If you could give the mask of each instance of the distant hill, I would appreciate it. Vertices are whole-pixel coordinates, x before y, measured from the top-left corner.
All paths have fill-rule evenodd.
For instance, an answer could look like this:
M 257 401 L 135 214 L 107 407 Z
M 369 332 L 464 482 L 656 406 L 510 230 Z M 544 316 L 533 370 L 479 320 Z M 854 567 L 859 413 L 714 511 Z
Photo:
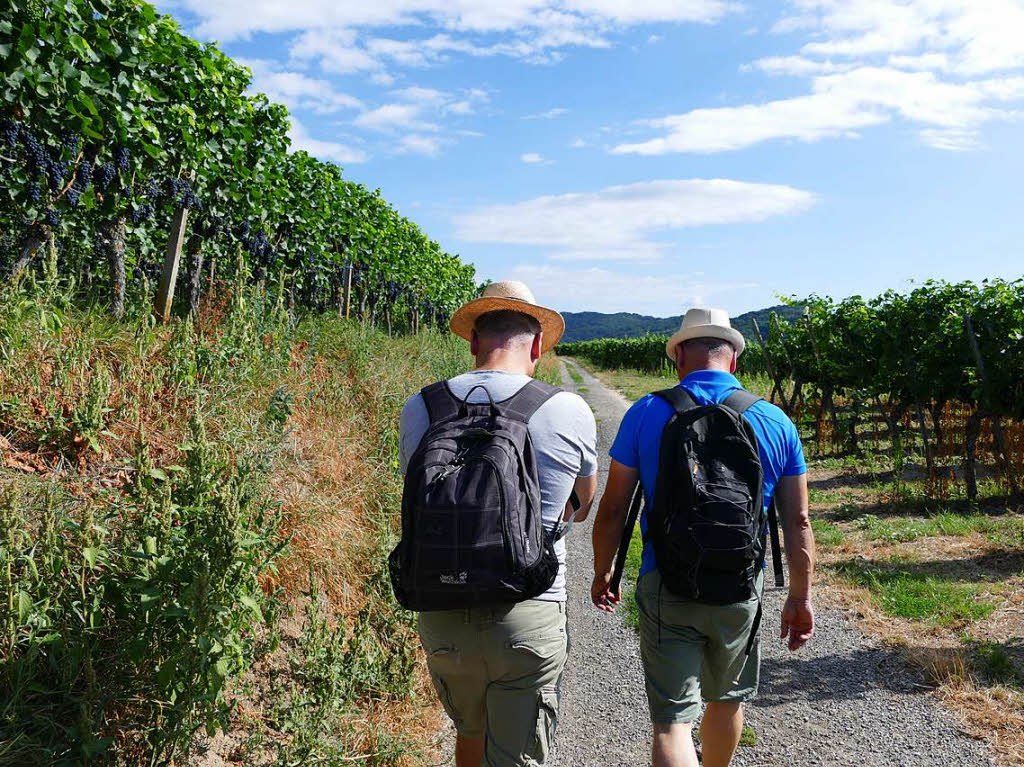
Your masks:
M 609 314 L 594 312 L 564 312 L 566 331 L 562 340 L 566 342 L 589 340 L 599 338 L 625 338 L 641 336 L 651 333 L 669 335 L 680 328 L 681 316 L 660 318 L 625 312 Z M 750 339 L 755 339 L 754 318 L 763 331 L 767 332 L 771 312 L 776 312 L 780 318 L 792 321 L 802 315 L 803 307 L 780 305 L 742 314 L 732 319 L 732 324 Z

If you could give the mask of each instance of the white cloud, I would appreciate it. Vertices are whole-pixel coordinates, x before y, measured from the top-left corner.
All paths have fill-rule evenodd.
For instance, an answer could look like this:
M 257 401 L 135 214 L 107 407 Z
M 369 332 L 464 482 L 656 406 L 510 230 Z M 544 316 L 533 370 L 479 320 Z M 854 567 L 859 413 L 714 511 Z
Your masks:
M 432 157 L 438 154 L 442 146 L 443 140 L 436 136 L 427 136 L 419 134 L 411 134 L 404 137 L 400 140 L 396 149 L 396 153 L 401 154 L 418 154 Z
M 519 264 L 509 274 L 500 276 L 518 279 L 530 286 L 540 303 L 565 311 L 637 312 L 658 316 L 682 315 L 686 308 L 722 303 L 730 294 L 759 287 L 754 282 L 718 280 L 701 273 L 653 273 L 649 269 L 622 272 L 601 268 L 583 268 L 575 266 Z
M 302 150 L 322 160 L 328 160 L 340 164 L 352 164 L 366 162 L 369 158 L 365 152 L 337 142 L 316 139 L 309 135 L 303 125 L 296 118 L 291 117 L 291 125 L 289 133 L 293 150 Z
M 587 142 L 581 138 L 577 138 L 570 142 L 569 147 L 575 149 L 579 149 L 583 148 L 587 146 Z
M 688 180 L 661 180 L 609 187 L 594 193 L 577 193 L 542 197 L 519 203 L 488 206 L 455 218 L 457 236 L 465 241 L 502 243 L 545 247 L 553 258 L 565 260 L 658 260 L 666 244 L 651 238 L 657 233 L 699 226 L 761 221 L 771 217 L 805 211 L 816 202 L 814 194 L 788 186 L 750 183 L 718 179 L 692 179 Z
M 309 77 L 303 73 L 283 70 L 276 62 L 259 59 L 238 59 L 239 63 L 248 66 L 253 73 L 253 81 L 249 90 L 255 93 L 263 93 L 272 101 L 282 103 L 292 110 L 307 109 L 320 114 L 327 114 L 349 109 L 362 108 L 361 100 L 339 91 L 327 80 Z
M 363 129 L 385 133 L 412 131 L 419 133 L 440 133 L 444 130 L 437 120 L 446 115 L 466 116 L 474 113 L 474 104 L 485 101 L 489 98 L 487 92 L 481 89 L 471 89 L 458 95 L 434 89 L 417 86 L 410 86 L 389 92 L 395 101 L 363 112 L 352 121 L 355 126 Z M 435 142 L 433 151 L 419 153 L 434 154 L 441 145 Z M 414 144 L 423 146 L 422 136 L 418 136 Z M 409 151 L 419 151 L 413 147 Z
M 620 154 L 658 155 L 673 152 L 708 153 L 735 150 L 773 139 L 816 141 L 826 138 L 854 136 L 862 129 L 900 119 L 916 127 L 924 143 L 938 149 L 963 150 L 982 147 L 979 131 L 987 122 L 1020 118 L 1024 101 L 1024 2 L 1014 0 L 788 0 L 793 12 L 775 25 L 774 31 L 781 34 L 810 33 L 812 40 L 803 44 L 798 55 L 764 57 L 743 68 L 771 74 L 809 78 L 809 93 L 759 104 L 699 109 L 640 122 L 657 133 L 649 140 L 623 143 L 612 150 Z
M 657 155 L 674 152 L 709 153 L 742 149 L 772 139 L 792 139 L 809 142 L 837 136 L 853 136 L 860 129 L 888 122 L 895 116 L 931 127 L 953 128 L 962 131 L 975 131 L 986 122 L 1013 117 L 1013 113 L 998 107 L 997 103 L 1024 100 L 1024 78 L 1008 78 L 960 83 L 941 81 L 933 72 L 908 72 L 886 67 L 862 67 L 849 72 L 815 77 L 811 94 L 757 105 L 699 109 L 683 114 L 646 121 L 641 124 L 663 131 L 665 135 L 644 142 L 621 144 L 612 151 L 618 154 Z
M 739 9 L 739 3 L 722 0 L 544 0 L 383 0 L 372 3 L 338 2 L 334 0 L 291 0 L 287 4 L 276 0 L 176 0 L 175 5 L 189 10 L 201 20 L 200 34 L 221 39 L 232 39 L 258 32 L 274 33 L 302 29 L 393 26 L 431 24 L 456 30 L 480 33 L 506 32 L 545 25 L 560 29 L 573 26 L 618 24 L 624 26 L 652 23 L 714 22 Z
M 520 155 L 520 159 L 523 163 L 530 164 L 545 164 L 546 162 L 545 158 L 538 153 L 531 153 L 533 152 Z
M 523 116 L 523 120 L 550 120 L 568 114 L 570 110 L 563 107 L 556 107 L 543 112 Z
M 741 68 L 745 71 L 756 69 L 771 75 L 811 76 L 846 71 L 855 67 L 850 64 L 837 64 L 830 61 L 817 61 L 801 56 L 785 56 L 783 57 L 768 57 L 760 59 Z
M 353 122 L 357 127 L 380 132 L 391 132 L 397 130 L 422 130 L 437 131 L 441 128 L 436 124 L 422 120 L 421 116 L 424 111 L 422 105 L 397 103 L 383 105 L 365 112 L 358 116 Z

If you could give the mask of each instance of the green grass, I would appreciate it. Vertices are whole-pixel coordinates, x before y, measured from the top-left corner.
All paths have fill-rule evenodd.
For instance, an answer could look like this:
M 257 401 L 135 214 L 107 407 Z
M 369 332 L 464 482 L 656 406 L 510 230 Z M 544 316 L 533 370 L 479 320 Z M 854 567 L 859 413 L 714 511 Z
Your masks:
M 639 607 L 636 600 L 635 591 L 642 561 L 643 543 L 639 524 L 637 524 L 629 546 L 625 567 L 625 575 L 624 580 L 629 583 L 624 588 L 625 593 L 623 597 L 624 617 L 626 624 L 639 631 L 640 621 Z
M 0 763 L 8 764 L 193 764 L 199 732 L 232 729 L 232 736 L 257 748 L 261 734 L 269 734 L 264 752 L 284 763 L 394 764 L 416 748 L 386 716 L 397 706 L 405 711 L 418 681 L 415 622 L 393 602 L 384 564 L 394 540 L 401 484 L 396 458 L 398 415 L 406 397 L 428 381 L 451 376 L 471 364 L 465 343 L 438 332 L 394 339 L 359 324 L 328 317 L 295 317 L 258 291 L 241 288 L 227 296 L 224 312 L 205 322 L 155 325 L 145 309 L 115 323 L 101 307 L 81 307 L 59 296 L 35 295 L 25 289 L 0 296 L 0 441 L 17 461 L 0 466 L 0 594 Z M 292 607 L 306 616 L 300 641 L 282 634 L 278 619 Z M 263 700 L 274 701 L 274 715 L 247 730 L 238 709 L 259 710 Z M 261 691 L 253 705 L 239 706 L 248 689 Z M 350 593 L 361 597 L 346 613 Z
M 758 740 L 755 730 L 749 725 L 744 725 L 741 734 L 739 745 L 743 747 L 753 748 L 756 747 Z
M 995 606 L 982 598 L 982 584 L 951 581 L 914 572 L 911 565 L 895 566 L 890 563 L 877 567 L 859 562 L 845 562 L 834 567 L 838 574 L 850 583 L 868 588 L 876 604 L 888 615 L 944 626 L 968 623 L 986 618 L 994 611 Z
M 999 518 L 978 514 L 962 515 L 944 512 L 925 519 L 887 518 L 883 519 L 873 515 L 867 515 L 858 520 L 858 526 L 868 540 L 903 542 L 908 542 L 928 537 L 945 536 L 965 536 L 977 533 L 985 534 L 994 540 L 1011 542 L 1024 536 L 1024 518 L 1017 517 Z
M 814 535 L 815 542 L 818 546 L 827 547 L 838 546 L 844 541 L 845 536 L 842 530 L 835 524 L 826 520 L 811 518 L 811 525 Z
M 575 365 L 570 362 L 566 362 L 566 368 L 570 377 L 576 385 L 580 385 L 584 383 L 583 377 Z

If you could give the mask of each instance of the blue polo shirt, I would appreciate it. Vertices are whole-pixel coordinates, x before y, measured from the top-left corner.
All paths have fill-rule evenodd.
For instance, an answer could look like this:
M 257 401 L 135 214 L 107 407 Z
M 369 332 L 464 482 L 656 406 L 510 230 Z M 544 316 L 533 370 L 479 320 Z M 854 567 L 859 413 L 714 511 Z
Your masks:
M 635 403 L 625 414 L 610 452 L 611 458 L 630 468 L 638 468 L 646 502 L 640 523 L 644 535 L 647 528 L 646 510 L 652 503 L 657 480 L 662 432 L 674 411 L 670 403 L 650 393 Z M 756 433 L 764 477 L 764 502 L 767 509 L 779 480 L 783 476 L 797 476 L 807 473 L 802 446 L 796 427 L 780 408 L 761 400 L 749 408 L 744 415 Z M 743 385 L 732 375 L 721 371 L 703 370 L 692 373 L 680 383 L 699 405 L 719 404 Z M 652 544 L 644 546 L 640 575 L 657 568 Z

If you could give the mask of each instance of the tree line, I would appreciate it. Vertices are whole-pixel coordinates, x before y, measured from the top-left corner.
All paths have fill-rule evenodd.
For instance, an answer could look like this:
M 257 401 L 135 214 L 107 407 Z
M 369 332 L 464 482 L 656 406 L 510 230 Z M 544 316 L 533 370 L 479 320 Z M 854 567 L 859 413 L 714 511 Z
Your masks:
M 870 300 L 857 295 L 840 301 L 818 295 L 801 300 L 803 315 L 790 321 L 773 314 L 765 327 L 755 322 L 755 336 L 740 361 L 739 372 L 768 378 L 768 396 L 793 416 L 809 416 L 820 441 L 825 432 L 840 449 L 854 453 L 861 451 L 865 425 L 875 416 L 880 417 L 894 450 L 913 442 L 919 446 L 930 476 L 938 470 L 939 458 L 956 450 L 963 457 L 963 479 L 969 499 L 978 498 L 978 455 L 984 451 L 992 457 L 999 476 L 1012 491 L 1019 490 L 1024 448 L 1019 434 L 1024 412 L 1024 280 L 993 279 L 981 283 L 928 281 L 908 291 L 888 291 Z M 558 353 L 581 357 L 602 368 L 622 367 L 655 373 L 672 371 L 664 352 L 665 335 L 637 339 L 603 340 L 561 345 Z

